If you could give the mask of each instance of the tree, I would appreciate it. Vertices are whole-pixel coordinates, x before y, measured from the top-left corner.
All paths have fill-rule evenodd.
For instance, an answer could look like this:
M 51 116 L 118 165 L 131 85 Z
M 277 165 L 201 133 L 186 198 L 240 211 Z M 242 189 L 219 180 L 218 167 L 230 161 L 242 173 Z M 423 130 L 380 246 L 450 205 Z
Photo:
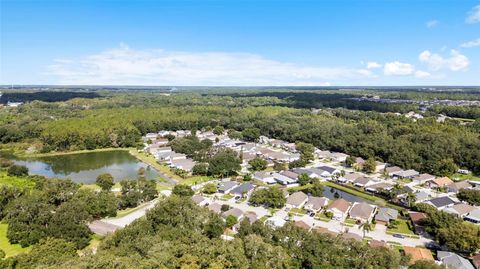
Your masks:
M 221 212 L 225 212 L 229 210 L 230 208 L 231 207 L 227 204 L 223 204 L 222 206 L 221 204 Z
M 362 223 L 359 227 L 361 230 L 362 228 L 363 234 L 364 239 L 366 235 L 366 233 L 367 233 L 373 230 L 372 224 L 369 222 L 364 222 L 366 223 Z
M 363 171 L 367 173 L 372 173 L 376 171 L 376 162 L 374 158 L 368 158 L 363 165 Z
M 213 133 L 217 135 L 221 135 L 223 134 L 225 130 L 223 126 L 219 125 L 218 125 L 213 129 Z
M 308 163 L 309 162 L 304 159 L 300 158 L 301 159 L 295 160 L 289 163 L 288 167 L 291 169 L 301 167 L 305 167 Z
M 205 228 L 205 232 L 208 237 L 211 238 L 217 238 L 223 233 L 225 228 L 225 224 L 221 218 L 217 215 L 216 216 L 211 218 L 207 223 Z
M 347 167 L 353 167 L 356 162 L 356 157 L 350 155 L 350 156 L 347 157 L 345 161 L 345 163 Z
M 242 134 L 243 140 L 251 142 L 257 142 L 261 134 L 260 129 L 256 128 L 246 128 L 246 129 L 242 131 Z
M 311 144 L 306 143 L 302 142 L 296 142 L 296 147 L 295 147 L 300 153 L 300 160 L 301 158 L 302 162 L 307 163 L 313 160 L 314 160 L 314 151 L 315 149 L 313 145 Z
M 228 133 L 229 138 L 231 139 L 242 140 L 243 138 L 243 137 L 242 133 L 235 130 L 229 130 Z
M 301 191 L 304 192 L 304 193 L 312 195 L 312 196 L 321 197 L 323 196 L 324 188 L 324 187 L 318 180 L 312 184 L 313 185 L 308 188 Z
M 80 189 L 74 196 L 72 199 L 75 203 L 79 203 L 85 208 L 89 215 L 93 217 L 94 219 L 106 217 L 115 217 L 117 213 L 119 202 L 115 195 L 110 192 L 102 192 L 98 193 L 94 191 L 87 189 Z
M 250 166 L 250 170 L 253 171 L 261 171 L 266 169 L 267 167 L 268 162 L 262 158 L 258 157 L 255 157 L 255 158 L 251 160 L 248 162 Z
M 298 177 L 298 183 L 302 186 L 304 186 L 311 183 L 312 181 L 312 179 L 308 176 L 309 175 L 305 173 L 301 173 Z
M 281 162 L 274 162 L 273 170 L 274 169 L 276 171 L 283 171 L 288 169 L 288 164 Z
M 110 191 L 113 186 L 115 185 L 114 180 L 112 175 L 108 173 L 106 173 L 98 176 L 97 176 L 96 180 L 96 184 L 104 191 Z
M 194 195 L 194 191 L 192 190 L 190 186 L 182 184 L 179 184 L 175 185 L 172 191 L 172 194 L 180 196 L 185 196 L 190 197 Z
M 479 206 L 480 204 L 480 190 L 474 189 L 460 189 L 456 196 L 457 196 L 457 198 L 470 204 L 475 206 Z
M 7 170 L 7 174 L 10 176 L 24 176 L 28 175 L 28 171 L 29 172 L 27 167 L 22 165 L 11 165 Z
M 249 201 L 252 205 L 258 206 L 262 206 L 264 205 L 268 207 L 275 208 L 281 208 L 285 205 L 286 201 L 286 198 L 285 198 L 281 189 L 277 187 L 269 187 L 271 188 L 256 189 L 252 194 Z
M 407 205 L 409 208 L 413 206 L 412 205 L 416 202 L 416 194 L 414 193 L 411 192 L 407 193 L 406 197 Z
M 78 256 L 77 251 L 74 244 L 70 242 L 60 239 L 51 238 L 47 238 L 40 241 L 39 244 L 34 245 L 29 253 L 21 255 L 15 257 L 16 268 L 47 268 L 45 267 L 54 268 L 59 268 L 61 264 L 73 258 Z
M 441 269 L 444 268 L 440 266 L 435 263 L 435 262 L 423 260 L 418 260 L 413 264 L 408 267 L 410 269 Z
M 234 215 L 230 215 L 225 218 L 225 224 L 227 228 L 231 228 L 236 224 L 237 224 L 238 221 L 237 217 L 233 216 Z
M 241 161 L 238 157 L 236 152 L 231 149 L 227 148 L 225 149 L 221 149 L 213 156 L 209 160 L 209 174 L 216 176 L 220 176 L 222 177 L 234 175 L 238 171 L 241 169 Z
M 207 184 L 203 187 L 202 192 L 206 194 L 212 194 L 217 192 L 217 187 L 216 185 L 212 183 L 209 183 Z
M 208 171 L 208 164 L 206 163 L 199 163 L 195 165 L 194 165 L 192 169 L 192 174 L 195 175 L 199 175 L 203 176 L 207 175 Z

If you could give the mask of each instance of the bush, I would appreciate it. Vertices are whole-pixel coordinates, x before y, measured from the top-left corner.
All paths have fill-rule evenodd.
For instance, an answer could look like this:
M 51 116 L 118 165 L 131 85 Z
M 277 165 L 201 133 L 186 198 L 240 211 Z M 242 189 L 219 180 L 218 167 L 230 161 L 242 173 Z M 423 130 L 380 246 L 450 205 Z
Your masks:
M 192 174 L 195 175 L 199 175 L 203 176 L 207 175 L 208 171 L 208 164 L 204 163 L 197 163 L 192 169 Z
M 332 219 L 334 214 L 332 212 L 328 211 L 327 211 L 324 213 L 327 218 Z
M 28 175 L 28 168 L 24 166 L 20 165 L 13 165 L 8 168 L 7 172 L 9 176 L 24 176 Z
M 207 184 L 203 187 L 202 192 L 206 194 L 212 194 L 217 192 L 217 187 L 216 185 L 212 183 L 209 183 Z

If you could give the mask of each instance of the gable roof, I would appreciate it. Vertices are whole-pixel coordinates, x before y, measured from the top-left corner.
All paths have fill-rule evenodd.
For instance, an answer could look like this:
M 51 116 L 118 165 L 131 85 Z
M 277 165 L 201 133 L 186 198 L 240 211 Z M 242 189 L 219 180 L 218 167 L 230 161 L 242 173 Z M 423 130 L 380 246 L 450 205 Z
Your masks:
M 331 174 L 335 172 L 336 170 L 337 172 L 337 169 L 329 166 L 321 166 L 316 168 L 327 172 Z
M 371 181 L 371 179 L 366 177 L 359 177 L 361 178 L 357 178 L 356 181 L 355 179 L 353 183 L 355 184 L 359 184 L 364 186 L 365 185 L 369 182 Z
M 303 203 L 308 199 L 308 197 L 305 193 L 301 192 L 295 192 L 288 197 L 286 203 L 290 205 L 296 206 L 300 206 Z
M 476 209 L 474 208 L 476 207 L 466 204 L 463 203 L 459 203 L 454 205 L 453 206 L 446 209 L 445 210 L 446 212 L 458 214 L 458 215 L 462 216 L 471 212 Z
M 391 166 L 393 167 L 389 167 L 385 168 L 385 172 L 386 172 L 390 174 L 391 173 L 393 173 L 398 172 L 403 170 L 400 167 L 396 166 Z
M 208 209 L 218 214 L 221 212 L 221 205 L 217 203 L 210 203 L 212 204 L 208 205 Z
M 353 181 L 357 179 L 362 177 L 364 175 L 357 173 L 349 173 L 351 174 L 347 174 L 343 177 L 346 179 L 350 181 Z
M 228 182 L 224 182 L 219 185 L 218 190 L 221 191 L 227 191 L 237 186 L 238 184 L 236 182 L 230 181 L 226 181 Z
M 231 193 L 239 194 L 243 194 L 248 192 L 254 189 L 256 187 L 253 184 L 249 183 L 244 183 L 240 185 L 231 190 Z
M 417 223 L 427 218 L 427 215 L 425 213 L 419 212 L 409 212 L 410 220 L 411 218 L 412 222 Z
M 388 208 L 379 208 L 377 215 L 375 216 L 375 220 L 381 221 L 388 222 L 391 220 L 393 220 L 397 219 L 398 215 L 398 211 L 394 209 Z
M 201 202 L 205 201 L 205 198 L 203 196 L 199 195 L 194 195 L 193 194 L 192 199 L 196 204 L 200 204 Z
M 404 246 L 404 253 L 411 256 L 410 263 L 412 264 L 418 261 L 424 260 L 427 261 L 434 261 L 433 255 L 432 255 L 431 251 L 425 248 L 421 248 L 415 247 Z
M 346 213 L 350 207 L 351 205 L 349 202 L 342 198 L 341 198 L 333 201 L 328 207 L 328 209 L 336 209 L 344 213 Z
M 431 181 L 435 184 L 440 187 L 444 187 L 445 186 L 453 183 L 453 181 L 447 177 L 438 177 L 440 178 L 436 178 L 432 180 Z
M 435 176 L 425 173 L 418 175 L 413 178 L 413 180 L 418 181 L 426 181 L 435 179 Z
M 445 197 L 440 197 L 432 199 L 427 202 L 429 202 L 433 205 L 438 208 L 440 207 L 444 207 L 448 205 L 454 204 L 456 202 L 449 197 L 447 196 L 443 196 Z
M 237 208 L 232 208 L 222 214 L 223 217 L 234 216 L 238 219 L 243 215 L 243 211 Z
M 454 253 L 445 251 L 437 251 L 437 256 L 444 264 L 448 266 L 448 268 L 461 269 L 475 269 L 471 263 L 466 259 Z
M 308 200 L 305 206 L 311 206 L 313 209 L 318 210 L 320 209 L 328 203 L 329 199 L 324 197 L 317 197 L 312 196 L 308 197 Z
M 285 171 L 284 171 L 280 173 L 282 175 L 292 179 L 297 179 L 298 175 L 298 174 L 292 171 L 287 171 L 289 170 Z
M 457 190 L 470 188 L 473 186 L 467 181 L 459 181 L 461 182 L 457 182 L 449 184 L 446 187 L 450 189 Z
M 350 216 L 354 218 L 358 217 L 359 218 L 368 219 L 371 215 L 375 209 L 375 207 L 371 205 L 364 202 L 360 202 L 362 203 L 358 203 L 354 204 L 350 211 Z

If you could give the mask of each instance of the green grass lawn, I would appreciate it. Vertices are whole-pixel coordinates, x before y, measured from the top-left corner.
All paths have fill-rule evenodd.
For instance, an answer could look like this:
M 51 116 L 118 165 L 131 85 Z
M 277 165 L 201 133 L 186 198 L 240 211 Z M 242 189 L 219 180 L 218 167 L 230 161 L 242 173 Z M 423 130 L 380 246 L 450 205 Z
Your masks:
M 327 217 L 324 212 L 320 213 L 317 213 L 315 216 L 315 218 L 321 221 L 325 222 L 329 222 L 333 219 Z
M 387 228 L 387 232 L 393 233 L 397 233 L 409 235 L 414 235 L 414 231 L 410 230 L 408 223 L 406 223 L 410 220 L 404 220 L 398 219 L 397 222 L 398 222 L 397 227 L 393 229 Z
M 305 215 L 307 212 L 307 210 L 300 208 L 293 208 L 288 212 L 298 215 Z
M 346 224 L 355 225 L 356 224 L 356 220 L 349 218 L 348 218 L 343 222 Z
M 26 177 L 7 176 L 7 171 L 3 170 L 0 170 L 0 186 L 5 185 L 24 189 L 25 188 L 33 188 L 35 185 L 34 181 Z
M 0 223 L 0 249 L 1 249 L 5 252 L 7 257 L 14 256 L 18 254 L 28 252 L 31 248 L 32 247 L 23 248 L 18 244 L 10 244 L 6 236 L 7 232 L 8 224 L 2 223 Z
M 479 176 L 475 176 L 471 174 L 466 175 L 464 174 L 456 173 L 450 178 L 456 179 L 461 181 L 465 180 L 480 181 L 480 177 Z
M 219 199 L 226 201 L 232 199 L 234 196 L 230 194 L 226 194 L 224 195 Z

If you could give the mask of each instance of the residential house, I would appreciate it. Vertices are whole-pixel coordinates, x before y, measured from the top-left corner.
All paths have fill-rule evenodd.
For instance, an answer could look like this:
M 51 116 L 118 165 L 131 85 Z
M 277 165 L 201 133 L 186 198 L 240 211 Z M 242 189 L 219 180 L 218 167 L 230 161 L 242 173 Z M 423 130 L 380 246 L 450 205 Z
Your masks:
M 382 162 L 376 161 L 375 164 L 376 162 L 375 167 L 375 172 L 378 173 L 382 173 L 385 169 L 387 164 Z
M 366 186 L 365 189 L 367 191 L 376 193 L 379 192 L 381 190 L 389 190 L 393 189 L 394 186 L 391 184 L 383 182 L 382 182 Z
M 404 170 L 397 166 L 393 166 L 391 167 L 386 167 L 385 169 L 385 173 L 389 176 L 393 176 L 393 173 L 396 173 L 401 171 Z
M 451 183 L 453 184 L 446 185 L 447 191 L 450 192 L 456 193 L 461 189 L 467 189 L 472 188 L 472 185 L 467 181 L 458 181 L 460 182 Z
M 275 181 L 282 185 L 288 185 L 293 184 L 297 182 L 297 179 L 293 179 L 282 174 L 278 173 L 273 173 L 272 176 L 273 176 Z
M 339 174 L 340 172 L 341 171 L 333 167 L 327 166 L 319 166 L 321 167 L 317 167 L 317 169 L 325 171 L 327 173 L 323 173 L 323 176 L 326 177 L 330 177 L 335 174 Z
M 322 160 L 325 159 L 331 159 L 333 157 L 331 152 L 329 151 L 315 150 L 315 153 L 318 158 Z
M 212 211 L 217 214 L 220 214 L 221 212 L 221 204 L 216 203 L 212 203 L 208 205 L 208 209 Z
M 266 224 L 274 228 L 278 228 L 283 227 L 286 223 L 286 221 L 280 217 L 278 216 L 273 216 L 269 218 L 265 221 L 265 225 Z
M 188 172 L 191 172 L 193 168 L 196 164 L 196 162 L 191 159 L 175 159 L 177 160 L 172 160 L 170 163 L 170 167 L 177 168 L 175 169 L 180 169 L 184 170 Z
M 298 174 L 290 170 L 286 171 L 282 171 L 280 174 L 284 176 L 289 177 L 291 179 L 296 181 L 298 178 Z
M 360 177 L 353 181 L 353 184 L 358 187 L 364 187 L 370 183 L 375 182 L 370 178 L 364 177 Z
M 244 212 L 241 210 L 237 208 L 232 208 L 227 211 L 226 211 L 221 215 L 225 218 L 229 216 L 233 216 L 237 218 L 237 219 L 239 223 L 244 215 Z
M 328 205 L 329 201 L 329 199 L 324 197 L 318 197 L 310 196 L 307 201 L 304 207 L 305 209 L 310 211 L 317 212 Z
M 447 269 L 475 269 L 469 260 L 466 259 L 452 252 L 442 251 L 438 251 L 437 253 L 437 257 Z
M 436 179 L 435 178 L 435 176 L 425 173 L 418 175 L 412 178 L 412 182 L 413 182 L 417 184 L 424 184 L 428 181 Z
M 480 254 L 476 254 L 478 255 L 473 256 L 470 258 L 472 263 L 476 269 L 480 269 Z
M 147 140 L 153 141 L 157 139 L 158 135 L 157 133 L 147 133 L 145 136 L 146 140 L 149 141 Z
M 359 170 L 363 169 L 363 167 L 366 161 L 362 158 L 361 157 L 357 157 L 355 160 L 355 161 L 352 166 L 356 169 L 360 169 Z
M 368 243 L 369 246 L 375 248 L 390 248 L 388 244 L 385 241 L 381 240 L 383 241 L 375 240 L 370 240 Z
M 431 195 L 428 193 L 424 191 L 420 191 L 415 193 L 416 203 L 420 203 L 425 201 L 431 198 Z
M 359 203 L 355 203 L 351 208 L 349 214 L 350 218 L 354 219 L 361 222 L 369 222 L 372 218 L 375 211 L 376 207 L 367 203 L 363 202 Z
M 443 196 L 443 197 L 434 198 L 430 200 L 426 201 L 426 203 L 431 205 L 435 207 L 439 210 L 441 210 L 447 207 L 451 206 L 455 204 L 455 201 L 451 199 L 451 198 L 447 196 Z
M 375 219 L 376 223 L 381 224 L 387 225 L 390 221 L 395 220 L 397 219 L 398 215 L 398 211 L 394 209 L 390 208 L 379 208 L 376 215 L 375 214 Z
M 363 240 L 362 236 L 361 236 L 357 234 L 346 232 L 348 233 L 344 233 L 340 236 L 345 240 L 348 240 L 363 241 Z
M 244 183 L 240 185 L 231 190 L 230 193 L 238 197 L 248 197 L 253 191 L 255 187 L 256 186 L 250 183 Z
M 330 154 L 330 158 L 338 162 L 345 162 L 348 156 L 349 158 L 349 155 L 343 153 L 333 152 Z
M 353 182 L 357 179 L 363 177 L 363 175 L 359 173 L 350 173 L 348 174 L 347 174 L 341 178 L 338 179 L 338 181 L 347 182 Z
M 258 217 L 256 213 L 254 212 L 249 212 L 251 211 L 244 213 L 244 219 L 247 219 L 251 224 L 258 220 Z M 239 225 L 241 224 L 239 223 L 238 223 Z
M 480 209 L 476 209 L 472 211 L 471 212 L 464 216 L 464 220 L 471 222 L 475 224 L 480 224 Z
M 424 213 L 420 212 L 416 212 L 410 211 L 409 214 L 410 219 L 412 222 L 414 228 L 414 232 L 417 234 L 425 234 L 424 221 L 427 217 L 428 216 Z
M 272 173 L 260 171 L 261 172 L 256 172 L 253 174 L 253 178 L 263 182 L 267 184 L 274 184 L 277 182 L 272 174 Z
M 419 172 L 418 172 L 414 170 L 410 169 L 411 170 L 405 170 L 394 172 L 393 171 L 392 176 L 404 179 L 412 179 L 414 177 L 419 175 Z
M 284 143 L 282 147 L 285 151 L 286 150 L 292 153 L 296 153 L 297 152 L 295 143 L 285 143 L 285 145 Z
M 475 207 L 464 203 L 459 203 L 450 207 L 443 209 L 443 211 L 456 215 L 461 218 L 462 218 L 468 214 L 469 213 L 476 209 Z
M 286 205 L 287 208 L 300 208 L 304 206 L 308 199 L 308 197 L 305 193 L 301 192 L 296 192 L 292 194 L 287 198 Z
M 171 162 L 175 160 L 180 160 L 185 159 L 188 157 L 185 154 L 172 152 L 169 157 L 169 162 Z
M 198 205 L 201 206 L 203 206 L 207 204 L 208 202 L 203 196 L 199 195 L 193 195 L 192 198 L 193 202 Z
M 413 247 L 405 246 L 403 247 L 405 255 L 409 255 L 410 257 L 410 264 L 414 264 L 418 261 L 428 261 L 433 262 L 435 261 L 431 252 L 431 251 L 425 248 Z
M 304 229 L 308 231 L 311 229 L 311 226 L 303 221 L 301 220 L 297 221 L 295 221 L 294 224 L 294 226 L 298 227 L 302 229 Z
M 336 200 L 335 200 L 328 206 L 326 211 L 331 212 L 333 215 L 333 219 L 338 220 L 342 220 L 346 217 L 351 205 L 349 202 L 341 198 Z
M 239 185 L 235 182 L 231 181 L 221 183 L 218 187 L 218 192 L 223 194 L 227 194 L 236 187 Z
M 447 177 L 440 177 L 426 182 L 427 185 L 431 188 L 439 188 L 444 187 L 453 183 L 453 181 Z

